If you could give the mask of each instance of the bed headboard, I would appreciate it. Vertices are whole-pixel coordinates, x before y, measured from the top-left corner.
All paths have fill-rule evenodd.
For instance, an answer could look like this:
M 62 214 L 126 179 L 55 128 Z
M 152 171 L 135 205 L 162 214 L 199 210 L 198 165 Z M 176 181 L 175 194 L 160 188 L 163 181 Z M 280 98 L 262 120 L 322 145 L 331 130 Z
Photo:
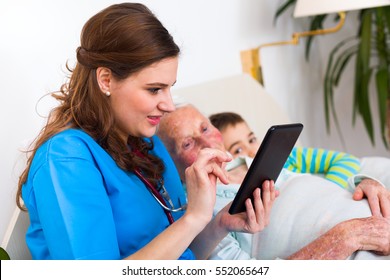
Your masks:
M 246 73 L 236 75 L 191 86 L 172 90 L 172 95 L 180 101 L 187 102 L 194 105 L 204 114 L 208 117 L 211 114 L 226 111 L 232 111 L 238 113 L 247 121 L 249 125 L 259 138 L 262 139 L 268 129 L 271 125 L 289 123 L 290 121 L 285 111 L 271 96 L 267 94 L 264 88 L 255 80 Z

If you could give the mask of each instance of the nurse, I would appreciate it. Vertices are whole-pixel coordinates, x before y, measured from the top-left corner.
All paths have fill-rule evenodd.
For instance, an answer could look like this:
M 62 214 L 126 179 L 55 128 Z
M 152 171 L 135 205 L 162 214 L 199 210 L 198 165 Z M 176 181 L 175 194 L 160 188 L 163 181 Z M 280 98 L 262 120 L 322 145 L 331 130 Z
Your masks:
M 69 80 L 53 95 L 60 103 L 52 111 L 47 122 L 31 148 L 26 168 L 20 177 L 17 202 L 21 208 L 23 202 L 29 213 L 31 224 L 27 232 L 26 241 L 34 259 L 205 259 L 219 242 L 231 231 L 258 232 L 268 224 L 270 212 L 276 196 L 272 182 L 265 183 L 261 192 L 258 188 L 254 194 L 255 199 L 246 203 L 246 212 L 238 215 L 229 215 L 226 208 L 213 218 L 213 211 L 216 195 L 216 182 L 228 183 L 223 165 L 232 159 L 226 153 L 215 149 L 203 149 L 196 160 L 186 171 L 188 201 L 184 194 L 180 179 L 172 160 L 160 140 L 154 135 L 162 116 L 174 110 L 170 90 L 176 81 L 179 50 L 172 37 L 150 10 L 142 4 L 124 3 L 110 6 L 90 18 L 83 27 L 80 46 L 77 50 L 77 64 L 70 71 Z

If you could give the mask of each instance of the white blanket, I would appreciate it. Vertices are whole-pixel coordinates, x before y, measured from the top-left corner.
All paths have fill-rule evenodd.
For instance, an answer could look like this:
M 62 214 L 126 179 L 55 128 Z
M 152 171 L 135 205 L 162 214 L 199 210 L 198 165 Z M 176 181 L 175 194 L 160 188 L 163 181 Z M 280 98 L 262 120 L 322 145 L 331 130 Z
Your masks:
M 309 174 L 303 174 L 300 176 L 294 176 L 280 186 L 281 193 L 274 205 L 271 215 L 271 221 L 269 226 L 263 231 L 253 236 L 252 245 L 252 257 L 259 259 L 266 259 L 285 258 L 297 251 L 324 233 L 339 222 L 352 218 L 363 217 L 367 217 L 371 215 L 370 209 L 366 200 L 358 201 L 353 201 L 351 193 L 330 182 Z M 388 187 L 390 186 L 390 160 L 386 158 L 374 157 L 362 158 L 362 173 L 369 175 L 378 179 Z M 373 253 L 364 251 L 360 251 L 349 257 L 352 259 L 390 259 L 390 256 L 379 256 Z
M 352 193 L 327 180 L 317 176 L 308 174 L 297 174 L 290 176 L 281 172 L 277 184 L 281 192 L 273 207 L 269 226 L 262 232 L 254 235 L 242 233 L 233 233 L 227 236 L 218 246 L 211 255 L 210 259 L 268 259 L 285 258 L 297 251 L 324 233 L 339 222 L 354 218 L 372 216 L 366 200 L 356 201 L 352 200 Z M 361 158 L 362 168 L 361 172 L 380 181 L 389 189 L 390 183 L 390 159 L 378 157 Z M 215 207 L 215 214 L 234 198 L 240 185 L 218 185 L 217 192 L 217 201 Z M 350 259 L 390 259 L 388 256 L 379 256 L 370 252 L 360 251 L 350 256 Z

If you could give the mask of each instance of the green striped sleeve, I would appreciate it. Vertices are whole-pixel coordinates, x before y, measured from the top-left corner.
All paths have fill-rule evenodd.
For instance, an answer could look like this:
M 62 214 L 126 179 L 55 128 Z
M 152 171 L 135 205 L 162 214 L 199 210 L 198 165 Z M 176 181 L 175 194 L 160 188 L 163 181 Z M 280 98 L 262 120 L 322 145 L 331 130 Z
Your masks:
M 323 174 L 325 178 L 335 183 L 344 188 L 347 188 L 348 184 L 348 178 L 358 173 L 360 169 L 360 162 L 358 158 L 346 153 L 322 149 L 299 147 L 294 147 L 294 148 L 287 161 L 284 167 L 292 171 L 299 173 Z

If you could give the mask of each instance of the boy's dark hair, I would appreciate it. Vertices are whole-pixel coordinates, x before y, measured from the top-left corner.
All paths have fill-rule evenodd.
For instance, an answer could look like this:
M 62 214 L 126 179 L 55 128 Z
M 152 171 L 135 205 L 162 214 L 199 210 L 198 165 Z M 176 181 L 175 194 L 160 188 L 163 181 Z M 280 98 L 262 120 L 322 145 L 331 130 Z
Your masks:
M 233 112 L 221 112 L 223 113 L 218 113 L 210 115 L 209 119 L 213 126 L 214 126 L 221 131 L 228 127 L 230 125 L 234 126 L 239 123 L 245 122 L 243 118 L 238 114 Z

